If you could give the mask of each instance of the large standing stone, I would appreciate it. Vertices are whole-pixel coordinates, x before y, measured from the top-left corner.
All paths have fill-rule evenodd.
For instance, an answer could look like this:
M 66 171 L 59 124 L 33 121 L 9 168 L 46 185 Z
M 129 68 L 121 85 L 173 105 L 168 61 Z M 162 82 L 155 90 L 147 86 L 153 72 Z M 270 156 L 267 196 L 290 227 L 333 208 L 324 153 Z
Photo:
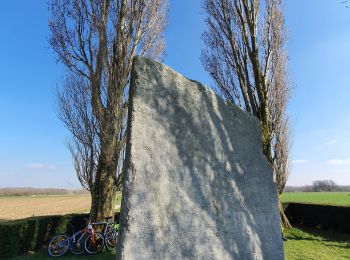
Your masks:
M 259 125 L 257 119 L 233 105 L 227 104 L 210 89 L 197 82 L 187 79 L 164 65 L 144 58 L 135 58 L 131 77 L 129 111 L 129 125 L 126 158 L 126 165 L 121 212 L 121 231 L 117 255 L 117 259 L 283 259 L 284 255 L 280 229 L 276 190 L 271 170 L 262 152 Z

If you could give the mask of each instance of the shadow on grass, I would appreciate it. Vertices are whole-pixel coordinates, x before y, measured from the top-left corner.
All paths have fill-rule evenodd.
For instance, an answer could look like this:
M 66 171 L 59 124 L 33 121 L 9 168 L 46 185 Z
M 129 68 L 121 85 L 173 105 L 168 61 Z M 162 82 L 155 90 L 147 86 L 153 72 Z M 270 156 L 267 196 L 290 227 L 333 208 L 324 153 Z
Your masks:
M 299 226 L 295 229 L 300 231 L 292 231 L 286 235 L 287 239 L 293 241 L 315 241 L 322 242 L 327 246 L 331 247 L 346 248 L 350 248 L 350 234 L 348 234 L 336 232 L 329 230 L 325 230 L 315 229 L 304 227 Z M 340 244 L 335 245 L 334 243 L 344 243 L 344 245 L 338 245 Z M 305 236 L 305 233 L 307 233 L 307 236 Z
M 350 249 L 350 243 L 349 243 L 346 245 L 338 245 L 330 244 L 326 243 L 325 245 L 328 247 L 338 248 L 349 249 Z

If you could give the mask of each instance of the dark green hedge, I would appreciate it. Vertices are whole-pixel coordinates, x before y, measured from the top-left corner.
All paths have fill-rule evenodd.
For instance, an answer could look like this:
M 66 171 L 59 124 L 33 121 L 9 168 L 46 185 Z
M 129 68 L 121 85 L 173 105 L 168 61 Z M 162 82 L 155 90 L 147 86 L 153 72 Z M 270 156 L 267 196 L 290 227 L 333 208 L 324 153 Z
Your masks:
M 72 233 L 72 225 L 77 228 L 80 228 L 85 225 L 83 219 L 87 217 L 87 214 L 73 214 L 75 215 L 51 216 L 36 217 L 2 223 L 0 223 L 0 258 L 5 259 L 26 253 L 26 252 L 31 251 L 39 250 L 42 246 L 46 244 L 50 237 L 58 233 Z
M 288 203 L 284 205 L 285 207 L 285 212 L 292 225 L 300 225 L 314 228 L 318 228 L 328 230 L 332 230 L 344 233 L 350 233 L 350 207 L 320 205 L 300 203 Z
M 76 231 L 84 227 L 85 223 L 83 219 L 88 217 L 88 214 L 70 214 L 72 215 L 50 216 L 36 217 L 2 223 L 0 223 L 0 259 L 6 259 L 26 253 L 29 251 L 37 251 L 47 244 L 47 243 L 52 236 L 59 233 L 64 233 L 73 234 L 73 226 Z M 115 216 L 115 220 L 118 221 L 119 217 L 119 212 Z

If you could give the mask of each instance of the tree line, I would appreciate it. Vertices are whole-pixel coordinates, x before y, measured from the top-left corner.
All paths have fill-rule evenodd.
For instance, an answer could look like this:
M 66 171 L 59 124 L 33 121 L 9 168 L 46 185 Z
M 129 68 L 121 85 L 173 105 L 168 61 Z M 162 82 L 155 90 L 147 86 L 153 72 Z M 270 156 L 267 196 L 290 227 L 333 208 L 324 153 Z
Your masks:
M 62 189 L 58 189 L 46 188 L 44 189 L 27 187 L 21 187 L 19 188 L 0 188 L 0 197 L 21 196 L 25 196 L 46 195 L 71 195 L 84 194 L 88 194 L 87 190 L 82 189 L 74 190 Z
M 312 183 L 312 185 L 296 186 L 287 186 L 285 187 L 284 192 L 350 192 L 350 186 L 348 185 L 339 185 L 334 182 L 335 181 L 329 180 L 317 180 Z

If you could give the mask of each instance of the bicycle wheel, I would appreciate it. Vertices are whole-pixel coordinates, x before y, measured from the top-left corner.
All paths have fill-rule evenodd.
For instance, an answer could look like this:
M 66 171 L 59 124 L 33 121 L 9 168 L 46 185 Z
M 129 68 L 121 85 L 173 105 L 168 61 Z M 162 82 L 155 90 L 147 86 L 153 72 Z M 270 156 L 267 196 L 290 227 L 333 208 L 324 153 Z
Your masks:
M 106 248 L 107 250 L 111 250 L 115 249 L 117 243 L 118 237 L 118 232 L 112 229 L 108 231 L 105 236 L 105 242 Z
M 76 243 L 72 243 L 70 247 L 70 251 L 72 254 L 79 255 L 85 252 L 85 249 L 84 245 L 85 239 L 83 238 L 81 239 L 80 240 L 75 242 Z
M 103 249 L 104 243 L 104 239 L 102 234 L 96 232 L 93 234 L 91 234 L 86 237 L 85 244 L 85 248 L 86 252 L 90 254 L 94 254 L 98 253 Z
M 68 236 L 65 234 L 61 234 L 54 236 L 50 241 L 48 247 L 48 253 L 49 255 L 54 257 L 57 256 L 61 256 L 66 253 L 69 247 L 69 236 Z

